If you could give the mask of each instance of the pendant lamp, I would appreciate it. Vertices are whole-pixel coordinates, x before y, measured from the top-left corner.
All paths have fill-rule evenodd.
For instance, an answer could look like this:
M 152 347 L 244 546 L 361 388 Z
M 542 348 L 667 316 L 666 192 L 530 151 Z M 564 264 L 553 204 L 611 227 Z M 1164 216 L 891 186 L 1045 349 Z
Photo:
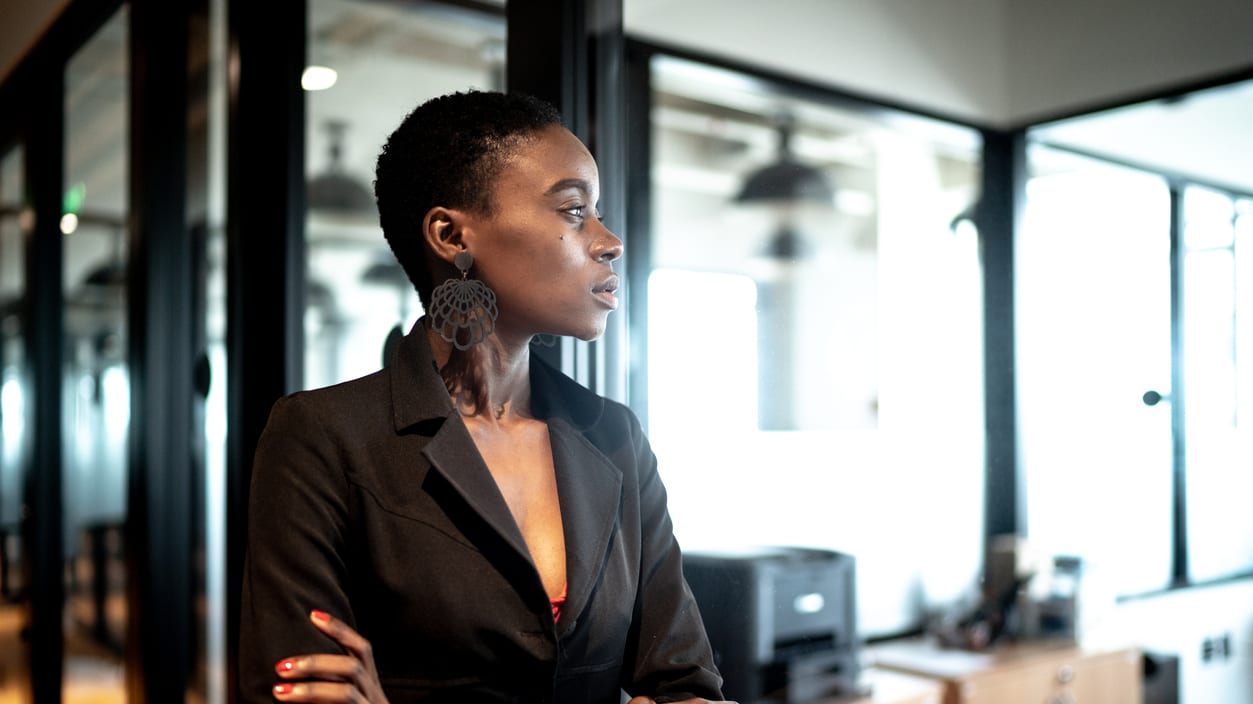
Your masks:
M 374 195 L 370 189 L 345 171 L 342 164 L 343 143 L 348 124 L 341 120 L 328 120 L 325 124 L 329 137 L 329 163 L 326 171 L 312 178 L 307 185 L 307 197 L 310 210 L 343 216 L 372 216 L 376 210 Z

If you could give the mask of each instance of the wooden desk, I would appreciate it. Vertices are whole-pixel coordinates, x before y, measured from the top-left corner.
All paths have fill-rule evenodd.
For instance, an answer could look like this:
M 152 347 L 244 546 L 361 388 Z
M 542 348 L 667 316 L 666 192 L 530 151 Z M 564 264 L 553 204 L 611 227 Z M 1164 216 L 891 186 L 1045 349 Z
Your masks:
M 877 668 L 933 678 L 944 686 L 943 704 L 1140 704 L 1142 697 L 1142 669 L 1140 652 L 1133 648 L 1103 651 L 1084 650 L 1071 644 L 1043 642 L 1011 645 L 984 652 L 942 649 L 924 640 L 875 645 L 864 652 L 866 663 Z
M 865 690 L 865 695 L 847 695 L 835 697 L 826 697 L 815 700 L 808 704 L 942 704 L 944 688 L 942 683 L 933 679 L 880 668 L 869 667 L 862 670 L 860 681 Z

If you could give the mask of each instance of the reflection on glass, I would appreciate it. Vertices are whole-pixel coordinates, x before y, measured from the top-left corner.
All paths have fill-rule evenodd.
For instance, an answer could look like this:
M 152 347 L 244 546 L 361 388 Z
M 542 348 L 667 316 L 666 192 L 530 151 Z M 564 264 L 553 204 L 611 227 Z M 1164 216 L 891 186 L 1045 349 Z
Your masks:
M 752 77 L 669 58 L 653 60 L 653 213 L 648 311 L 649 431 L 670 495 L 677 535 L 687 550 L 767 544 L 816 546 L 848 552 L 857 558 L 859 628 L 868 635 L 919 626 L 926 605 L 948 602 L 974 586 L 980 558 L 982 502 L 982 378 L 980 270 L 973 231 L 950 226 L 975 200 L 979 143 L 971 131 L 900 115 L 862 112 L 791 97 Z M 753 517 L 728 523 L 727 515 Z
M 228 701 L 226 657 L 226 393 L 225 173 L 227 45 L 226 0 L 209 0 L 192 16 L 191 37 L 193 72 L 202 70 L 209 79 L 192 87 L 207 109 L 190 113 L 188 171 L 199 176 L 189 179 L 188 215 L 195 270 L 194 318 L 201 329 L 195 334 L 197 359 L 195 416 L 198 435 L 193 435 L 195 450 L 191 532 L 193 541 L 192 588 L 193 660 L 186 697 L 187 704 L 224 704 Z
M 1253 437 L 1253 284 L 1249 281 L 1253 274 L 1253 197 L 1238 200 L 1235 227 L 1236 305 L 1236 347 L 1238 378 L 1237 422 L 1246 439 Z
M 66 151 L 63 216 L 65 317 L 63 495 L 66 596 L 64 701 L 123 701 L 122 655 L 124 651 L 128 605 L 125 590 L 123 526 L 126 518 L 127 434 L 130 419 L 129 372 L 126 362 L 126 253 L 128 101 L 127 11 L 124 5 L 68 62 L 65 81 Z
M 379 228 L 372 190 L 374 163 L 382 144 L 403 117 L 421 102 L 441 94 L 472 88 L 497 89 L 503 86 L 504 18 L 436 3 L 407 4 L 381 1 L 311 0 L 309 7 L 309 64 L 335 71 L 336 78 L 327 88 L 307 91 L 308 265 L 305 324 L 305 387 L 321 386 L 369 373 L 382 366 L 385 340 L 397 325 L 406 332 L 421 311 L 411 284 L 393 258 Z
M 25 564 L 22 537 L 28 451 L 25 419 L 28 407 L 28 370 L 26 365 L 23 332 L 22 307 L 26 292 L 24 270 L 25 254 L 23 153 L 19 147 L 0 152 L 0 701 L 21 701 L 29 690 L 28 650 L 22 634 L 29 621 L 29 596 L 23 583 Z
M 1168 188 L 1161 178 L 1035 147 L 1028 153 L 1032 175 L 1016 255 L 1016 320 L 1020 450 L 1025 480 L 1027 533 L 1034 546 L 1050 554 L 1072 554 L 1084 559 L 1084 583 L 1100 591 L 1126 594 L 1166 587 L 1170 577 L 1172 453 L 1170 405 L 1166 402 L 1149 408 L 1141 399 L 1148 389 L 1169 396 L 1171 375 L 1170 210 Z
M 1186 247 L 1183 275 L 1184 331 L 1183 351 L 1186 398 L 1187 535 L 1190 579 L 1205 580 L 1229 576 L 1253 569 L 1253 529 L 1239 518 L 1246 512 L 1245 499 L 1253 490 L 1253 474 L 1247 471 L 1250 443 L 1240 434 L 1238 396 L 1242 377 L 1253 374 L 1253 365 L 1238 357 L 1239 340 L 1248 340 L 1248 292 L 1243 292 L 1245 300 L 1238 300 L 1241 280 L 1253 275 L 1247 268 L 1248 214 L 1240 215 L 1244 228 L 1237 236 L 1237 201 L 1228 195 L 1191 186 L 1184 191 L 1184 240 Z

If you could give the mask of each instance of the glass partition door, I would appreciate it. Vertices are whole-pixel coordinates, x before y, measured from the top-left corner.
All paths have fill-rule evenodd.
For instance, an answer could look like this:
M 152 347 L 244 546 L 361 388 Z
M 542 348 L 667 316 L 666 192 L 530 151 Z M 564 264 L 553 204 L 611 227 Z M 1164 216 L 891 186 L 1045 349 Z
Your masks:
M 1023 225 L 1017 244 L 1017 335 L 1021 454 L 1026 487 L 1028 537 L 1044 554 L 1070 554 L 1083 558 L 1085 582 L 1099 594 L 1125 594 L 1167 587 L 1171 574 L 1172 431 L 1170 403 L 1146 405 L 1146 393 L 1171 396 L 1171 199 L 1166 182 L 1157 176 L 1035 147 L 1030 153 L 1032 170 Z
M 1183 357 L 1186 388 L 1186 437 L 1188 578 L 1199 582 L 1249 573 L 1253 568 L 1253 529 L 1232 529 L 1232 525 L 1245 525 L 1241 518 L 1247 511 L 1246 497 L 1253 495 L 1253 472 L 1249 471 L 1248 460 L 1253 454 L 1253 284 L 1253 220 L 1253 200 L 1195 186 L 1183 190 Z
M 388 247 L 379 228 L 372 187 L 375 161 L 387 136 L 422 101 L 451 91 L 503 88 L 505 18 L 437 3 L 405 3 L 347 0 L 309 0 L 309 63 L 305 73 L 307 117 L 307 275 L 305 326 L 305 387 L 319 387 L 370 373 L 382 367 L 386 343 L 397 332 L 407 332 L 422 312 L 417 295 Z
M 27 420 L 31 395 L 29 370 L 25 358 L 24 324 L 26 239 L 32 224 L 32 216 L 26 204 L 23 149 L 17 146 L 0 151 L 0 674 L 0 701 L 17 701 L 30 690 L 28 651 L 23 635 L 30 618 L 30 596 L 24 580 L 29 564 L 23 552 L 27 478 L 29 459 Z
M 65 702 L 124 701 L 124 657 L 129 607 L 126 589 L 124 526 L 127 518 L 127 441 L 130 418 L 130 384 L 126 342 L 129 91 L 128 13 L 125 5 L 68 60 L 65 79 L 65 138 L 64 197 L 60 227 L 64 244 L 63 284 L 65 333 L 63 420 L 63 514 L 65 586 Z

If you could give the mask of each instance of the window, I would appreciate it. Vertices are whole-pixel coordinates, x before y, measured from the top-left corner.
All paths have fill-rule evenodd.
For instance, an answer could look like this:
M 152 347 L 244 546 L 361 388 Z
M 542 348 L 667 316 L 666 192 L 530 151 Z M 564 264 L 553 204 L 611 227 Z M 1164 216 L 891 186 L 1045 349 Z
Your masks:
M 306 72 L 308 209 L 306 221 L 308 264 L 305 327 L 305 387 L 319 387 L 363 375 L 381 368 L 385 343 L 393 327 L 406 332 L 422 313 L 415 291 L 391 253 L 380 229 L 372 188 L 375 161 L 384 142 L 405 115 L 423 101 L 445 93 L 472 88 L 499 89 L 503 84 L 505 19 L 438 3 L 412 4 L 349 0 L 311 0 L 309 7 L 309 67 Z
M 648 292 L 648 398 L 632 400 L 642 406 L 670 498 L 677 536 L 686 550 L 793 544 L 839 550 L 857 559 L 859 628 L 864 635 L 888 634 L 921 625 L 927 605 L 946 603 L 975 587 L 982 541 L 983 459 L 981 281 L 975 233 L 959 216 L 972 204 L 978 184 L 978 138 L 968 130 L 898 114 L 841 107 L 795 97 L 753 77 L 667 57 L 652 59 L 652 216 Z M 771 202 L 759 206 L 745 192 L 751 174 L 780 161 L 805 165 L 807 204 Z

